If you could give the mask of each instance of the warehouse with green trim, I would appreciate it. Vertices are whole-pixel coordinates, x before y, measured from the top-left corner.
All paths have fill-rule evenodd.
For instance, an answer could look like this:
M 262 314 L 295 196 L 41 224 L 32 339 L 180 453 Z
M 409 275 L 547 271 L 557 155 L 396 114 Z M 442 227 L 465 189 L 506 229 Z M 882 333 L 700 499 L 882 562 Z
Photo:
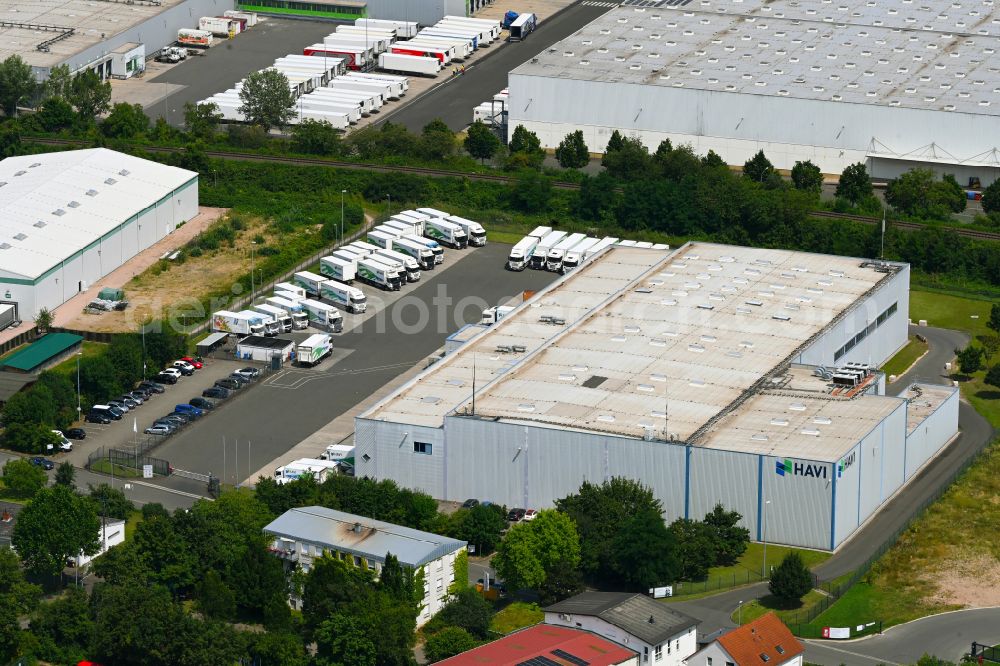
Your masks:
M 31 320 L 43 307 L 51 310 L 85 290 L 198 214 L 198 173 L 101 148 L 9 157 L 0 162 L 0 302 L 16 303 L 21 320 Z

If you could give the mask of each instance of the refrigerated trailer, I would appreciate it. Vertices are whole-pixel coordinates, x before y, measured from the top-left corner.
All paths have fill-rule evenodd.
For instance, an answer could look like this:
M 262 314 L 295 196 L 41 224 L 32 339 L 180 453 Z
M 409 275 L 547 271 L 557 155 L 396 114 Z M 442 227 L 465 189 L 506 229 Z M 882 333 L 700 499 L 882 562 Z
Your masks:
M 280 332 L 290 332 L 293 327 L 291 316 L 284 310 L 269 304 L 265 302 L 261 304 L 252 305 L 250 309 L 255 312 L 258 312 L 274 320 L 280 328 Z
M 293 278 L 294 283 L 305 290 L 306 294 L 311 297 L 316 297 L 320 295 L 320 284 L 329 278 L 307 271 L 295 272 Z
M 332 100 L 325 100 L 318 98 L 313 98 L 309 95 L 303 95 L 296 103 L 301 116 L 308 116 L 312 114 L 320 114 L 325 113 L 344 116 L 347 120 L 348 124 L 357 124 L 360 120 L 362 116 L 360 105 L 353 105 L 347 102 L 343 102 Z M 337 123 L 332 123 L 335 127 Z
M 273 296 L 265 298 L 266 303 L 282 310 L 286 312 L 292 321 L 293 329 L 300 330 L 306 328 L 308 324 L 308 319 L 303 306 L 299 302 L 290 300 L 280 296 Z
M 530 264 L 530 268 L 537 270 L 545 270 L 547 253 L 567 236 L 567 232 L 557 230 L 551 231 L 539 240 L 538 246 L 533 253 Z
M 402 265 L 406 273 L 406 278 L 408 282 L 415 282 L 420 280 L 420 264 L 412 257 L 406 254 L 395 251 L 391 249 L 380 249 L 374 253 L 377 258 L 382 258 Z
M 302 302 L 308 316 L 310 324 L 316 327 L 325 329 L 334 332 L 341 332 L 343 329 L 343 318 L 339 311 L 333 306 L 323 302 L 311 299 L 305 299 Z
M 436 59 L 443 65 L 450 63 L 455 58 L 455 49 L 441 46 L 442 45 L 411 44 L 411 42 L 397 42 L 391 47 L 389 52 L 393 54 L 417 56 L 420 57 L 432 57 Z
M 367 307 L 367 299 L 363 292 L 358 288 L 341 283 L 335 280 L 325 280 L 321 286 L 322 292 L 322 297 L 334 305 L 349 312 L 357 314 L 366 311 Z
M 405 254 L 415 259 L 423 270 L 433 270 L 435 263 L 435 258 L 433 252 L 426 246 L 412 241 L 404 237 L 398 237 L 393 240 L 390 247 L 393 251 Z
M 432 252 L 434 256 L 434 264 L 442 264 L 444 259 L 443 252 L 443 248 L 435 241 L 421 236 L 413 235 L 407 235 L 402 238 L 410 241 L 421 244 Z
M 478 26 L 456 21 L 442 20 L 431 27 L 436 30 L 451 30 L 462 31 L 458 34 L 470 34 L 477 37 L 478 47 L 482 47 L 489 46 L 495 38 L 492 32 L 489 28 Z
M 470 53 L 478 49 L 479 43 L 479 32 L 465 31 L 458 29 L 450 29 L 446 27 L 433 27 L 423 29 L 417 37 L 421 39 L 430 38 L 437 38 L 449 40 L 467 44 L 470 49 Z
M 298 364 L 310 367 L 315 365 L 332 352 L 333 347 L 331 337 L 326 334 L 314 334 L 296 346 L 296 360 Z
M 415 22 L 392 20 L 365 18 L 360 18 L 355 20 L 355 26 L 361 26 L 368 25 L 374 27 L 391 27 L 395 29 L 398 38 L 405 39 L 411 38 L 417 34 L 418 28 L 418 24 Z
M 453 54 L 452 59 L 465 60 L 473 51 L 470 41 L 463 40 L 456 38 L 447 38 L 420 34 L 417 38 L 404 43 L 408 45 L 413 46 L 418 44 L 422 46 L 437 46 L 451 49 Z
M 355 278 L 356 272 L 356 267 L 355 263 L 336 256 L 327 256 L 320 259 L 320 272 L 329 279 L 337 280 L 346 284 L 351 284 Z
M 382 105 L 382 101 L 380 95 L 378 97 L 357 91 L 335 90 L 325 87 L 314 90 L 311 94 L 318 99 L 328 99 L 335 101 L 359 104 L 363 115 L 367 115 L 380 109 Z
M 509 30 L 509 41 L 514 42 L 524 40 L 536 28 L 537 20 L 534 14 L 530 13 L 520 14 L 510 25 Z
M 421 56 L 390 52 L 379 55 L 378 67 L 383 70 L 428 76 L 435 76 L 441 69 L 441 62 L 438 58 L 431 56 Z
M 340 59 L 344 64 L 347 69 L 354 70 L 361 69 L 367 66 L 372 60 L 368 57 L 370 50 L 346 44 L 330 45 L 320 43 L 303 48 L 303 55 L 315 57 L 327 57 Z
M 328 84 L 327 88 L 336 91 L 352 91 L 367 94 L 378 98 L 383 104 L 388 98 L 386 87 L 353 81 L 338 77 L 334 79 Z
M 529 264 L 536 250 L 538 243 L 538 239 L 533 236 L 526 236 L 511 249 L 506 266 L 509 270 L 516 271 L 523 271 Z
M 379 261 L 366 256 L 358 261 L 358 279 L 372 285 L 388 291 L 398 291 L 401 286 L 403 278 L 391 267 Z
M 563 274 L 576 268 L 584 261 L 587 251 L 600 242 L 600 239 L 592 237 L 586 237 L 579 243 L 566 252 L 563 262 L 562 268 Z
M 401 97 L 405 94 L 406 89 L 401 81 L 395 81 L 375 79 L 362 74 L 353 73 L 349 73 L 335 80 L 345 81 L 344 80 L 367 84 L 376 87 L 383 87 L 387 92 L 387 96 L 393 99 L 397 99 Z
M 582 233 L 574 233 L 565 238 L 549 250 L 545 258 L 546 270 L 553 272 L 561 272 L 563 260 L 567 252 L 586 238 L 586 235 Z
M 424 235 L 447 246 L 457 249 L 464 249 L 468 244 L 468 237 L 464 229 L 459 225 L 442 219 L 432 218 L 425 222 Z
M 489 29 L 493 39 L 499 37 L 501 30 L 500 22 L 495 20 L 461 16 L 457 15 L 446 15 L 440 20 L 445 21 L 467 23 L 473 25 L 481 25 Z
M 390 84 L 399 84 L 401 87 L 401 94 L 404 94 L 409 88 L 409 78 L 405 76 L 371 71 L 364 72 L 351 72 L 351 77 L 357 79 L 362 79 L 383 82 Z

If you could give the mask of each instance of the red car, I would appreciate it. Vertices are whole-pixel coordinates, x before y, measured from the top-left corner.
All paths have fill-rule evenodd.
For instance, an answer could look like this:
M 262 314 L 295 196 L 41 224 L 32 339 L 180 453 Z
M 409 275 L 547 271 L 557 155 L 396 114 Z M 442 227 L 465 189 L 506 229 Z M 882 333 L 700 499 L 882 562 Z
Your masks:
M 192 357 L 186 356 L 179 359 L 186 362 L 190 364 L 197 370 L 202 368 L 204 364 L 200 361 L 195 359 Z

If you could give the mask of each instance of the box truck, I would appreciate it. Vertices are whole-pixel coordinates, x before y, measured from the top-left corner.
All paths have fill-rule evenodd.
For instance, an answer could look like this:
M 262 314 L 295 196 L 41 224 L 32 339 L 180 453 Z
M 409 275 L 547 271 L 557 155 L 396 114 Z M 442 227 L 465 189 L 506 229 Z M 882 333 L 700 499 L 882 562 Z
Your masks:
M 392 242 L 397 236 L 392 233 L 387 233 L 376 228 L 370 231 L 366 235 L 366 239 L 368 243 L 378 246 L 380 248 L 389 248 Z
M 590 237 L 586 237 L 585 239 L 566 252 L 564 259 L 562 268 L 564 273 L 568 272 L 578 267 L 584 260 L 587 251 L 592 247 L 599 243 L 600 239 Z
M 296 346 L 296 360 L 299 365 L 309 366 L 313 366 L 318 363 L 324 358 L 332 352 L 332 342 L 331 337 L 327 334 L 314 334 Z
M 534 236 L 540 240 L 541 240 L 545 237 L 552 232 L 552 228 L 547 226 L 538 226 L 531 232 L 527 235 Z
M 301 298 L 305 298 L 307 295 L 305 289 L 295 284 L 288 282 L 281 282 L 276 284 L 274 288 L 275 292 L 280 291 L 295 294 Z
M 515 309 L 513 306 L 496 306 L 485 309 L 483 312 L 481 320 L 481 324 L 489 326 L 498 322 Z
M 392 291 L 400 290 L 401 285 L 401 278 L 393 268 L 376 260 L 369 257 L 358 260 L 358 279 L 385 290 Z
M 615 237 L 604 237 L 586 252 L 584 257 L 584 261 L 588 260 L 599 252 L 612 245 L 618 242 L 619 239 Z
M 416 259 L 406 254 L 389 249 L 380 249 L 375 252 L 375 257 L 384 258 L 397 263 L 403 266 L 406 272 L 406 277 L 408 282 L 418 282 L 421 276 L 420 271 L 420 266 Z
M 509 26 L 509 36 L 508 38 L 510 42 L 522 41 L 536 28 L 537 20 L 534 14 L 530 13 L 524 13 L 519 15 Z
M 463 249 L 467 247 L 468 243 L 468 237 L 461 226 L 445 220 L 431 218 L 424 223 L 424 236 L 455 249 Z
M 320 259 L 320 272 L 328 279 L 334 279 L 346 284 L 351 284 L 355 278 L 356 272 L 356 268 L 355 263 L 336 256 L 327 256 Z
M 437 57 L 411 55 L 387 52 L 379 55 L 378 64 L 379 69 L 389 71 L 434 77 L 441 69 L 441 62 Z
M 306 476 L 312 476 L 317 483 L 322 483 L 331 475 L 336 473 L 337 467 L 337 462 L 315 459 L 299 459 L 275 469 L 274 475 L 275 481 L 279 484 L 285 484 Z
M 340 248 L 332 252 L 330 256 L 352 264 L 356 264 L 357 260 L 363 257 L 363 254 L 354 249 Z M 356 265 L 355 266 L 355 278 L 356 276 Z
M 562 272 L 562 264 L 566 253 L 586 237 L 584 233 L 575 233 L 566 237 L 552 248 L 548 250 L 545 260 L 546 266 L 546 270 L 553 272 Z
M 200 17 L 198 30 L 211 32 L 214 36 L 227 37 L 232 33 L 235 34 L 239 32 L 239 22 L 228 18 L 212 17 Z
M 336 58 L 342 60 L 346 68 L 353 70 L 360 69 L 366 66 L 368 62 L 367 55 L 370 51 L 359 46 L 316 44 L 303 48 L 303 54 L 308 56 Z
M 305 309 L 311 325 L 337 333 L 343 331 L 343 318 L 339 311 L 333 306 L 322 302 L 310 299 L 306 299 L 301 302 Z
M 293 329 L 298 330 L 305 329 L 308 324 L 308 318 L 301 303 L 284 298 L 278 295 L 265 298 L 266 303 L 282 310 L 291 318 Z
M 380 247 L 376 245 L 362 241 L 354 241 L 348 245 L 346 249 L 353 251 L 364 256 L 367 256 L 375 252 Z
M 293 329 L 292 318 L 285 310 L 272 305 L 265 302 L 261 304 L 253 305 L 251 310 L 262 314 L 269 317 L 277 322 L 280 328 L 280 332 L 289 332 Z
M 563 231 L 551 231 L 538 241 L 538 245 L 535 249 L 531 259 L 530 268 L 537 270 L 544 270 L 547 253 L 567 236 L 567 232 Z
M 417 223 L 412 220 L 399 215 L 395 215 L 388 220 L 382 225 L 394 229 L 398 230 L 401 235 L 414 235 L 421 236 L 423 227 L 422 223 Z
M 446 65 L 451 62 L 454 56 L 454 49 L 445 47 L 438 45 L 415 44 L 411 45 L 407 42 L 397 42 L 391 46 L 389 52 L 393 54 L 402 55 L 407 55 L 419 57 L 434 58 L 442 65 Z
M 213 312 L 212 323 L 212 330 L 218 332 L 232 333 L 238 335 L 265 335 L 263 316 L 257 313 L 247 314 L 243 312 L 222 311 Z
M 418 208 L 416 212 L 435 218 L 439 218 L 458 225 L 463 228 L 468 238 L 468 244 L 475 246 L 484 246 L 486 243 L 486 233 L 484 228 L 478 223 L 437 209 L 429 208 Z
M 326 280 L 321 284 L 322 292 L 321 296 L 332 304 L 349 312 L 357 314 L 365 311 L 367 306 L 367 299 L 363 292 L 358 288 L 341 283 L 335 280 Z
M 392 241 L 391 246 L 392 250 L 409 256 L 415 259 L 422 270 L 433 270 L 435 263 L 435 258 L 433 253 L 430 249 L 423 245 L 412 241 L 404 237 L 398 237 Z
M 320 455 L 320 459 L 335 461 L 352 461 L 355 455 L 355 447 L 350 445 L 337 444 L 333 444 L 327 446 L 323 453 Z
M 235 314 L 250 319 L 258 317 L 263 326 L 263 334 L 268 337 L 273 337 L 277 335 L 281 332 L 281 326 L 277 320 L 270 315 L 258 312 L 252 309 L 246 309 Z
M 514 271 L 522 271 L 530 264 L 539 241 L 535 236 L 526 236 L 511 249 L 506 265 L 507 269 Z
M 301 287 L 309 297 L 319 296 L 320 292 L 320 284 L 328 278 L 316 274 L 308 271 L 303 271 L 293 274 L 294 283 Z
M 421 244 L 432 252 L 434 256 L 434 264 L 442 264 L 444 259 L 443 252 L 443 248 L 435 241 L 431 239 L 414 235 L 403 236 L 404 239 Z

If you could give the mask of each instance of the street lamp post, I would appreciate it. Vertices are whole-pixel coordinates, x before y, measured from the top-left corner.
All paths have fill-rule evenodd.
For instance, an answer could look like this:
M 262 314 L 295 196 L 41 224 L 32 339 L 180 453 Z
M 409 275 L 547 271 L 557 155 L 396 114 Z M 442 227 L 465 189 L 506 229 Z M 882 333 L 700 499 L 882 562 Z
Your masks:
M 391 194 L 387 194 L 387 218 L 392 216 L 391 215 Z
M 76 355 L 77 367 L 77 420 L 80 420 L 81 416 L 81 394 L 80 371 L 80 359 L 82 355 L 82 351 L 77 351 Z
M 345 210 L 345 199 L 346 189 L 341 189 L 341 205 L 340 236 L 339 244 L 342 245 L 343 243 L 344 228 Z
M 762 515 L 762 533 L 763 551 L 762 558 L 763 556 L 762 569 L 762 580 L 766 578 L 767 571 L 766 550 L 767 546 L 766 535 L 766 516 L 767 506 L 772 502 L 769 500 L 765 500 Z
M 738 603 L 738 626 L 742 626 L 742 606 L 744 602 L 741 599 Z
M 251 240 L 251 288 L 250 297 L 251 303 L 253 299 L 255 291 L 254 272 L 255 265 L 254 264 L 254 258 L 256 241 Z

